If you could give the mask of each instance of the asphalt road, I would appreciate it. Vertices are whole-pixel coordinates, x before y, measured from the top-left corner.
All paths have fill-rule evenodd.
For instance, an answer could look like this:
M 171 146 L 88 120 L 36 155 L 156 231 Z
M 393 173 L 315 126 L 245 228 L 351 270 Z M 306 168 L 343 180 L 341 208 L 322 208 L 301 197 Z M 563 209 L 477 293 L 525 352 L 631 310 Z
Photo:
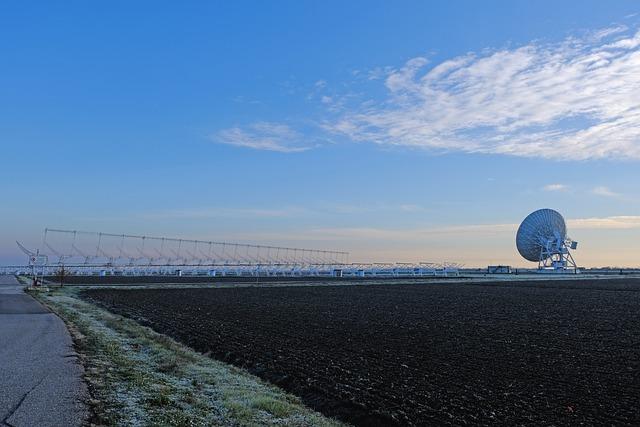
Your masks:
M 85 403 L 88 397 L 86 386 L 82 379 L 83 369 L 72 346 L 72 340 L 63 322 L 32 298 L 24 293 L 14 276 L 0 276 L 0 426 L 30 427 L 35 426 L 81 426 L 88 419 L 88 411 Z

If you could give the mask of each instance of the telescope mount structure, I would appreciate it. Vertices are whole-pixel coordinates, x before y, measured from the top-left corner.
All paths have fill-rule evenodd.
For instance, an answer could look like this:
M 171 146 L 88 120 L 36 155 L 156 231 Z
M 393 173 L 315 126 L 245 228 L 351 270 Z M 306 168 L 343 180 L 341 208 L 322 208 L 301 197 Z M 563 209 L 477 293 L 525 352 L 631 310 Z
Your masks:
M 537 262 L 539 272 L 565 272 L 570 271 L 577 273 L 579 269 L 570 251 L 577 249 L 578 242 L 573 240 L 567 236 L 567 229 L 565 221 L 561 214 L 551 209 L 540 209 L 528 215 L 521 224 L 516 234 L 516 245 L 519 252 L 528 261 Z

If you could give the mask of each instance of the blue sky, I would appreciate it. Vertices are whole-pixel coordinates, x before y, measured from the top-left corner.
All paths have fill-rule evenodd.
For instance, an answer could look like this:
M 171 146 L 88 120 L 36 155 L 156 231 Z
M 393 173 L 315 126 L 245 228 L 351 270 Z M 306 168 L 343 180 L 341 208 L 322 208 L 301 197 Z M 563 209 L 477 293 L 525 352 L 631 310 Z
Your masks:
M 635 1 L 365 2 L 123 2 L 93 3 L 13 2 L 0 5 L 0 84 L 0 139 L 2 146 L 0 225 L 0 263 L 23 261 L 13 242 L 18 239 L 35 248 L 45 227 L 231 240 L 351 251 L 353 261 L 458 261 L 475 267 L 497 262 L 522 265 L 513 243 L 516 225 L 534 208 L 553 207 L 567 216 L 571 235 L 582 243 L 576 259 L 584 265 L 640 265 L 640 112 L 640 8 Z

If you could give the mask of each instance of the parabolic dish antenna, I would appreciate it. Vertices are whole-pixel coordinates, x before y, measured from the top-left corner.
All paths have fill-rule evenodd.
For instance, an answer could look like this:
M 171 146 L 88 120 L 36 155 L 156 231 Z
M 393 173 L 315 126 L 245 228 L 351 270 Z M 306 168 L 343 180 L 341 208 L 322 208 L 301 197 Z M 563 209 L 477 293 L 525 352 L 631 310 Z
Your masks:
M 538 262 L 540 269 L 564 270 L 577 268 L 569 249 L 577 249 L 577 243 L 567 237 L 567 229 L 565 221 L 561 214 L 551 209 L 540 209 L 528 215 L 521 224 L 516 234 L 516 246 L 522 257 L 529 261 Z

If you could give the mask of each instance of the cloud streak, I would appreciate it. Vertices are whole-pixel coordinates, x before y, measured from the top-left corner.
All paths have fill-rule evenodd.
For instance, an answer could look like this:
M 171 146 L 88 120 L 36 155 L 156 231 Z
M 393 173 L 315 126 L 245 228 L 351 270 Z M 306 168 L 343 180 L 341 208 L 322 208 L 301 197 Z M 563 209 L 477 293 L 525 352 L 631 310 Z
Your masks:
M 333 121 L 326 123 L 325 129 L 353 140 L 378 144 L 420 148 L 443 152 L 455 151 L 567 160 L 578 160 L 604 158 L 640 158 L 640 32 L 631 35 L 624 27 L 618 26 L 592 33 L 582 38 L 571 37 L 556 43 L 531 43 L 520 47 L 459 56 L 432 66 L 425 57 L 412 58 L 402 67 L 388 71 L 384 81 L 387 93 L 385 99 L 365 102 Z
M 513 235 L 513 239 L 520 223 L 501 223 L 499 224 L 473 224 L 431 227 L 401 228 L 352 227 L 332 228 L 323 227 L 313 228 L 301 232 L 288 234 L 287 239 L 293 240 L 316 241 L 358 241 L 381 240 L 391 242 L 406 242 L 427 241 L 432 238 L 464 238 L 472 235 L 479 236 Z M 570 233 L 574 230 L 605 230 L 640 229 L 640 216 L 610 216 L 606 217 L 580 218 L 567 220 L 567 225 Z M 278 235 L 266 234 L 259 236 L 264 239 L 278 238 Z
M 613 198 L 620 198 L 623 196 L 622 195 L 613 191 L 607 187 L 605 186 L 597 186 L 592 189 L 592 194 L 599 196 Z
M 640 216 L 609 216 L 611 217 L 595 218 L 589 218 L 569 220 L 567 225 L 572 229 L 640 229 Z
M 223 130 L 212 136 L 213 140 L 220 143 L 259 150 L 273 151 L 277 152 L 286 153 L 300 152 L 308 150 L 312 147 L 301 142 L 303 138 L 301 134 L 284 124 L 268 122 L 256 122 L 246 128 L 234 127 Z
M 224 218 L 288 218 L 302 215 L 308 212 L 304 208 L 292 206 L 277 209 L 245 208 L 236 208 L 222 207 L 218 208 L 214 207 L 210 208 L 187 209 L 145 213 L 138 215 L 142 218 L 149 220 L 199 219 Z
M 393 212 L 403 214 L 414 214 L 428 212 L 429 209 L 419 205 L 411 204 L 374 204 L 370 205 L 332 204 L 325 203 L 322 207 L 296 206 L 294 205 L 274 208 L 270 207 L 206 207 L 146 212 L 138 213 L 139 217 L 150 220 L 185 219 L 235 218 L 272 218 L 317 217 L 339 215 L 348 216 L 379 212 Z M 114 220 L 111 216 L 108 220 Z
M 545 185 L 542 189 L 545 191 L 552 192 L 565 191 L 568 189 L 567 185 L 561 184 L 555 183 L 557 184 L 551 184 Z

